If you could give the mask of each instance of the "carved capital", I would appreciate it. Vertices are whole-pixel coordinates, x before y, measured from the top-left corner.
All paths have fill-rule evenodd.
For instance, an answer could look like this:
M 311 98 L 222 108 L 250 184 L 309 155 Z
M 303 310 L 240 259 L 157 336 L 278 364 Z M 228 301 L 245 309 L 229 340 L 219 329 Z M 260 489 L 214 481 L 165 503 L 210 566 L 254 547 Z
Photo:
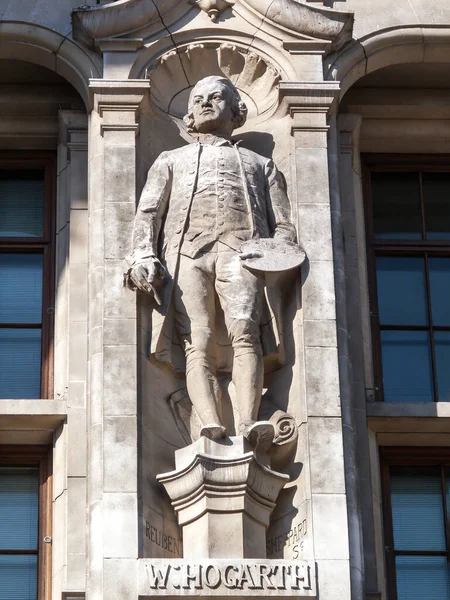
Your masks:
M 272 470 L 258 461 L 253 450 L 248 447 L 246 452 L 240 452 L 247 443 L 245 438 L 231 438 L 238 441 L 233 446 L 225 447 L 202 437 L 194 444 L 176 453 L 176 463 L 178 468 L 174 471 L 156 476 L 158 480 L 163 484 L 172 501 L 172 505 L 178 516 L 179 523 L 183 525 L 201 516 L 207 510 L 234 513 L 238 511 L 246 512 L 252 518 L 265 526 L 269 526 L 269 519 L 279 493 L 290 478 L 286 475 Z M 190 460 L 186 466 L 185 461 L 190 454 Z
M 91 103 L 93 107 L 103 119 L 101 129 L 102 135 L 106 130 L 127 131 L 132 130 L 138 132 L 138 117 L 140 105 L 145 95 L 148 91 L 150 87 L 150 83 L 145 80 L 108 80 L 92 79 L 90 83 Z
M 339 82 L 293 82 L 281 81 L 279 89 L 282 102 L 287 104 L 289 112 L 293 120 L 293 124 L 292 131 L 308 131 L 325 133 L 328 129 L 326 121 L 327 114 L 331 111 L 333 104 L 339 93 Z
M 62 110 L 58 114 L 58 122 L 59 138 L 62 145 L 66 147 L 66 158 L 67 162 L 71 162 L 71 154 L 75 152 L 88 152 L 88 124 L 86 114 L 74 111 Z
M 279 85 L 279 89 L 281 97 L 288 102 L 289 106 L 296 109 L 303 109 L 306 111 L 318 110 L 327 112 L 337 96 L 339 92 L 339 82 L 331 81 L 304 81 L 293 82 L 287 81 L 281 81 Z
M 225 438 L 220 444 L 203 437 L 193 444 L 175 452 L 176 470 L 159 475 L 157 479 L 164 485 L 183 530 L 184 547 L 183 552 L 185 558 L 200 557 L 220 557 L 224 526 L 230 528 L 235 534 L 234 539 L 229 541 L 229 555 L 238 558 L 265 558 L 265 535 L 279 492 L 290 479 L 287 475 L 274 471 L 261 462 L 244 436 Z M 197 548 L 191 548 L 189 542 L 196 540 Z
M 338 116 L 338 125 L 340 136 L 340 152 L 343 154 L 352 154 L 355 149 L 359 147 L 359 140 L 362 122 L 362 115 L 349 113 L 351 114 L 343 114 Z

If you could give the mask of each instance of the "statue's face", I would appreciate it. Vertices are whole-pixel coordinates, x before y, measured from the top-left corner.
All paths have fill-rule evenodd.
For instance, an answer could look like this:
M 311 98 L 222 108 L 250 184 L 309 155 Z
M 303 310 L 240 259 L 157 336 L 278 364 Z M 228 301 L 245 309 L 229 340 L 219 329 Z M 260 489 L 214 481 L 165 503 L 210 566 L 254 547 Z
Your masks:
M 225 133 L 230 134 L 233 130 L 233 115 L 231 107 L 231 100 L 230 93 L 226 86 L 218 82 L 213 81 L 197 84 L 193 101 L 192 112 L 196 129 L 201 133 Z

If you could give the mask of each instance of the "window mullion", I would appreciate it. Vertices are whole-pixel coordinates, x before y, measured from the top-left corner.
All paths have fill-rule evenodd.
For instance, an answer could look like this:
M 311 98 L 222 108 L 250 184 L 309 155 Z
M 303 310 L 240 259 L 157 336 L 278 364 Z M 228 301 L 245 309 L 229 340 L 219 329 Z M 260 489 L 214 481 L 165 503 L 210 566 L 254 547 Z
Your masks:
M 382 463 L 382 497 L 384 520 L 384 534 L 386 565 L 387 568 L 388 596 L 390 600 L 398 600 L 397 593 L 396 571 L 394 539 L 392 515 L 392 508 L 390 486 L 390 470 L 388 462 Z
M 33 550 L 11 549 L 0 549 L 0 555 L 38 555 L 38 549 Z
M 423 186 L 423 182 L 422 171 L 419 171 L 419 184 L 420 206 L 421 214 L 422 236 L 422 240 L 426 240 L 426 227 L 425 210 L 424 199 Z
M 431 300 L 431 292 L 429 272 L 428 252 L 424 252 L 425 272 L 425 279 L 426 287 L 427 305 L 428 327 L 430 338 L 431 363 L 434 393 L 434 399 L 436 403 L 438 400 L 438 388 L 436 368 L 435 343 L 432 317 Z
M 446 498 L 446 467 L 442 465 L 441 470 L 441 475 L 442 497 L 443 504 L 444 524 L 446 544 L 446 550 L 447 562 L 450 563 L 450 550 L 449 546 L 450 536 L 450 530 L 449 526 L 447 505 Z

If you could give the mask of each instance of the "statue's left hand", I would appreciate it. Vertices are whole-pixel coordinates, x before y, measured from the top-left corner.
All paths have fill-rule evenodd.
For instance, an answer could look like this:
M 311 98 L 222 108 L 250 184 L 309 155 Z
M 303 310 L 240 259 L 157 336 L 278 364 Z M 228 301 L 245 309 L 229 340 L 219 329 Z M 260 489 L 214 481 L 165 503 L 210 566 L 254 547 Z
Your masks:
M 249 251 L 251 252 L 240 253 L 239 256 L 240 260 L 244 261 L 250 259 L 257 258 L 261 258 L 265 255 L 261 252 L 257 251 Z

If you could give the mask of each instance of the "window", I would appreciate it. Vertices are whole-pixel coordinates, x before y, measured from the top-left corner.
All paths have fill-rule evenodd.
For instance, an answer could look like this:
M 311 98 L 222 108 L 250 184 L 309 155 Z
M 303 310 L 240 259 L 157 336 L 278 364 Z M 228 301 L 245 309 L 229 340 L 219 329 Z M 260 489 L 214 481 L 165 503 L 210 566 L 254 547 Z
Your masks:
M 389 600 L 450 600 L 450 557 L 448 512 L 450 507 L 450 451 L 443 452 L 438 448 L 383 448 L 381 451 L 382 463 L 384 515 L 385 521 L 385 536 Z
M 51 504 L 50 481 L 47 449 L 42 447 L 27 447 L 21 450 L 16 447 L 3 447 L 0 451 L 0 596 L 1 600 L 49 600 L 50 565 L 51 545 L 43 539 L 51 535 L 50 526 L 50 510 Z
M 53 157 L 48 155 L 39 157 L 4 158 L 0 157 L 0 282 L 0 386 L 0 398 L 15 399 L 48 398 L 51 387 L 50 382 L 53 298 L 53 227 L 52 218 L 53 208 L 54 168 Z
M 365 155 L 365 186 L 368 258 L 376 398 L 388 402 L 419 402 L 450 401 L 450 259 L 450 157 L 434 163 L 423 158 L 401 157 L 381 157 L 377 155 Z

